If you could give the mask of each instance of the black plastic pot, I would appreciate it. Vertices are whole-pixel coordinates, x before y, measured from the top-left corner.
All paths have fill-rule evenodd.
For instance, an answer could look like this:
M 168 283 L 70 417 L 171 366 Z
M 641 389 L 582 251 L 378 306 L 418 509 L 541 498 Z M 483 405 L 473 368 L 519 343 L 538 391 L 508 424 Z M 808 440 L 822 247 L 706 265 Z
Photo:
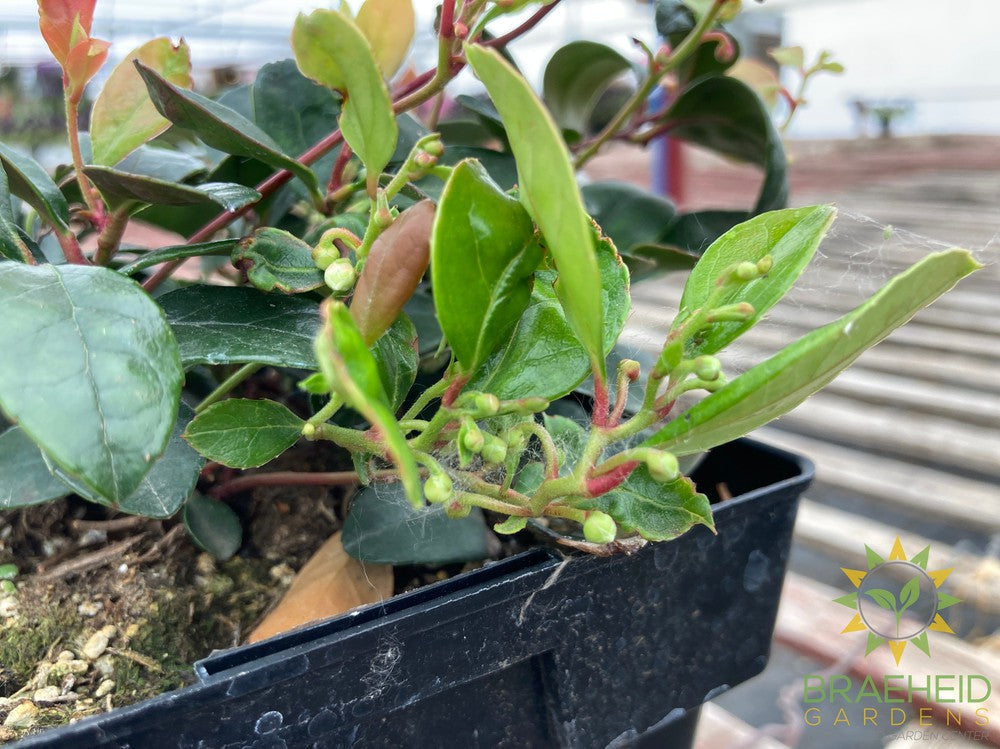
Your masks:
M 649 545 L 631 557 L 562 556 L 542 547 L 370 607 L 260 643 L 215 654 L 195 665 L 200 684 L 26 739 L 18 747 L 102 747 L 219 749 L 299 747 L 689 747 L 701 703 L 761 672 L 767 661 L 798 499 L 814 473 L 809 461 L 746 439 L 713 450 L 695 474 L 699 489 L 711 493 L 723 481 L 734 498 L 715 506 L 717 536 L 699 526 L 675 542 Z

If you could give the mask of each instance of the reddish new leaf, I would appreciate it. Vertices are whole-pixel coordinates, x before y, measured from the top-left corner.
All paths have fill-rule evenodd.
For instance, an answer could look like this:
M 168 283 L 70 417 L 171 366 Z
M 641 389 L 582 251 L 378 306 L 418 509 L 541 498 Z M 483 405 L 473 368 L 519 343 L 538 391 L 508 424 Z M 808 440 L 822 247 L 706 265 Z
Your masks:
M 55 58 L 65 69 L 73 46 L 72 38 L 77 18 L 86 38 L 89 38 L 96 0 L 38 0 L 41 33 Z

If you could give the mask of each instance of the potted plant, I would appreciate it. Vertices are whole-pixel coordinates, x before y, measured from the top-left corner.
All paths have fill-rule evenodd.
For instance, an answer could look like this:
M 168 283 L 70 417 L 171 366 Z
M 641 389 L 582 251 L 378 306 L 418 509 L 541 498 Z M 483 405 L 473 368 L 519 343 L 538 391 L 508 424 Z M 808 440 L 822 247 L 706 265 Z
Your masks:
M 835 217 L 831 205 L 788 209 L 783 146 L 759 97 L 726 71 L 739 52 L 721 24 L 739 5 L 729 0 L 658 4 L 658 30 L 668 42 L 637 67 L 603 44 L 577 41 L 556 52 L 545 72 L 544 105 L 502 51 L 558 4 L 444 0 L 438 20 L 439 64 L 388 89 L 414 31 L 410 0 L 368 0 L 358 12 L 322 10 L 298 17 L 291 38 L 296 60 L 264 66 L 253 84 L 211 99 L 192 91 L 187 48 L 161 38 L 143 45 L 112 71 L 94 105 L 88 138 L 77 131 L 77 104 L 107 54 L 107 44 L 89 35 L 95 0 L 39 1 L 42 34 L 62 67 L 72 166 L 51 177 L 29 157 L 0 145 L 0 296 L 6 319 L 0 334 L 0 406 L 10 425 L 0 436 L 0 505 L 10 510 L 71 495 L 111 512 L 179 520 L 197 544 L 223 558 L 240 546 L 240 519 L 225 501 L 263 484 L 357 485 L 338 544 L 365 563 L 448 564 L 488 558 L 487 539 L 513 538 L 511 550 L 550 536 L 555 542 L 353 613 L 205 659 L 195 686 L 25 740 L 24 746 L 399 744 L 445 734 L 459 743 L 595 746 L 651 740 L 687 742 L 702 701 L 764 668 L 798 497 L 812 473 L 807 462 L 739 438 L 791 409 L 978 265 L 964 249 L 933 254 L 901 273 L 861 306 L 729 381 L 716 355 L 755 324 L 795 282 Z M 615 137 L 644 142 L 664 132 L 758 164 L 766 176 L 752 211 L 681 214 L 661 198 L 615 183 L 578 187 L 575 171 Z M 685 269 L 682 304 L 656 355 L 643 365 L 613 353 L 629 312 L 629 280 Z M 461 114 L 438 123 L 440 103 L 421 122 L 408 114 L 437 99 L 465 66 L 481 80 L 492 103 L 460 98 Z M 286 451 L 329 442 L 345 471 L 233 473 L 268 465 Z M 630 71 L 639 79 L 632 93 L 596 134 L 587 128 L 600 91 Z M 122 241 L 133 218 L 185 234 L 187 243 L 139 249 Z M 5 702 L 7 726 L 30 725 L 39 699 L 23 691 Z M 170 279 L 187 258 L 229 258 L 199 282 Z M 527 19 L 505 35 L 491 35 L 492 22 L 526 7 Z M 642 113 L 648 94 L 663 84 L 672 94 L 664 110 Z M 275 385 L 252 387 L 266 366 L 282 373 Z M 688 408 L 676 404 L 688 391 L 709 394 Z

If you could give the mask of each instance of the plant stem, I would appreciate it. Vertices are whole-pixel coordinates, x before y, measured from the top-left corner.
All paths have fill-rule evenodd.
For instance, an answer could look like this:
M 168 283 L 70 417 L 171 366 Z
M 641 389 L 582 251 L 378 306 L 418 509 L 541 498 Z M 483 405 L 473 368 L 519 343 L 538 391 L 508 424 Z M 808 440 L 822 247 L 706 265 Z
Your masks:
M 468 492 L 457 492 L 455 496 L 457 500 L 460 504 L 475 506 L 495 512 L 514 516 L 531 517 L 533 513 L 530 508 L 522 507 L 512 504 L 490 497 Z
M 670 55 L 660 69 L 650 74 L 612 120 L 606 126 L 597 137 L 579 153 L 574 161 L 574 168 L 579 169 L 593 157 L 607 141 L 614 137 L 636 110 L 645 103 L 649 96 L 665 75 L 675 69 L 695 51 L 700 44 L 704 33 L 712 26 L 725 0 L 715 0 L 712 6 L 702 17 L 691 31 Z
M 284 471 L 282 472 L 260 473 L 240 476 L 216 487 L 209 493 L 218 500 L 238 493 L 263 486 L 348 486 L 362 483 L 358 475 L 355 471 L 329 472 L 310 472 Z M 398 477 L 396 470 L 379 470 L 370 473 L 372 480 L 391 480 Z
M 91 217 L 94 223 L 100 228 L 103 220 L 103 208 L 98 193 L 84 173 L 84 166 L 79 137 L 78 106 L 66 92 L 64 92 L 65 110 L 68 137 L 76 179 L 80 187 L 82 196 L 91 213 Z
M 264 366 L 265 364 L 253 362 L 244 365 L 233 374 L 225 380 L 214 390 L 207 396 L 203 399 L 195 409 L 195 414 L 200 414 L 212 405 L 223 399 L 232 390 Z
M 55 234 L 65 257 L 68 262 L 74 264 L 87 265 L 89 262 L 82 252 L 76 236 L 70 230 L 64 233 L 56 229 Z
M 560 4 L 561 0 L 556 0 L 544 6 L 538 10 L 521 24 L 509 32 L 496 38 L 483 43 L 483 46 L 497 48 L 501 48 L 533 28 L 558 5 Z
M 558 453 L 555 444 L 551 435 L 542 425 L 534 421 L 528 421 L 518 426 L 518 428 L 531 434 L 539 440 L 545 460 L 545 470 L 546 478 L 554 479 L 559 477 L 559 468 Z
M 330 441 L 351 452 L 359 452 L 372 453 L 378 455 L 384 455 L 385 448 L 381 443 L 368 437 L 364 432 L 328 423 L 315 424 L 311 433 L 303 433 L 308 440 L 323 440 Z
M 335 415 L 343 405 L 343 399 L 339 396 L 335 394 L 330 397 L 328 402 L 306 422 L 314 425 L 325 423 Z
M 416 418 L 430 402 L 439 397 L 447 390 L 450 382 L 443 378 L 427 388 L 423 392 L 403 415 L 401 420 L 411 420 Z
M 98 265 L 107 266 L 118 250 L 124 233 L 128 224 L 133 206 L 131 203 L 126 203 L 110 213 L 108 220 L 98 237 L 97 250 L 93 261 Z

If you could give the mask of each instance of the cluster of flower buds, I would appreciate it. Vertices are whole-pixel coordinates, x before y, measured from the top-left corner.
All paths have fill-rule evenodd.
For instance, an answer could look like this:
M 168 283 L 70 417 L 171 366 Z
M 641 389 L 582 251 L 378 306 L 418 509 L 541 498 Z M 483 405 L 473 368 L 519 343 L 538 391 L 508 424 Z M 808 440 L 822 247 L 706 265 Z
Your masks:
M 341 250 L 337 245 L 338 241 L 350 245 L 352 249 L 356 249 L 361 243 L 360 239 L 349 230 L 339 227 L 334 227 L 324 232 L 319 241 L 313 249 L 312 254 L 314 262 L 319 269 L 324 271 L 324 281 L 335 296 L 345 296 L 353 290 L 358 276 L 354 263 L 347 257 L 343 256 Z

